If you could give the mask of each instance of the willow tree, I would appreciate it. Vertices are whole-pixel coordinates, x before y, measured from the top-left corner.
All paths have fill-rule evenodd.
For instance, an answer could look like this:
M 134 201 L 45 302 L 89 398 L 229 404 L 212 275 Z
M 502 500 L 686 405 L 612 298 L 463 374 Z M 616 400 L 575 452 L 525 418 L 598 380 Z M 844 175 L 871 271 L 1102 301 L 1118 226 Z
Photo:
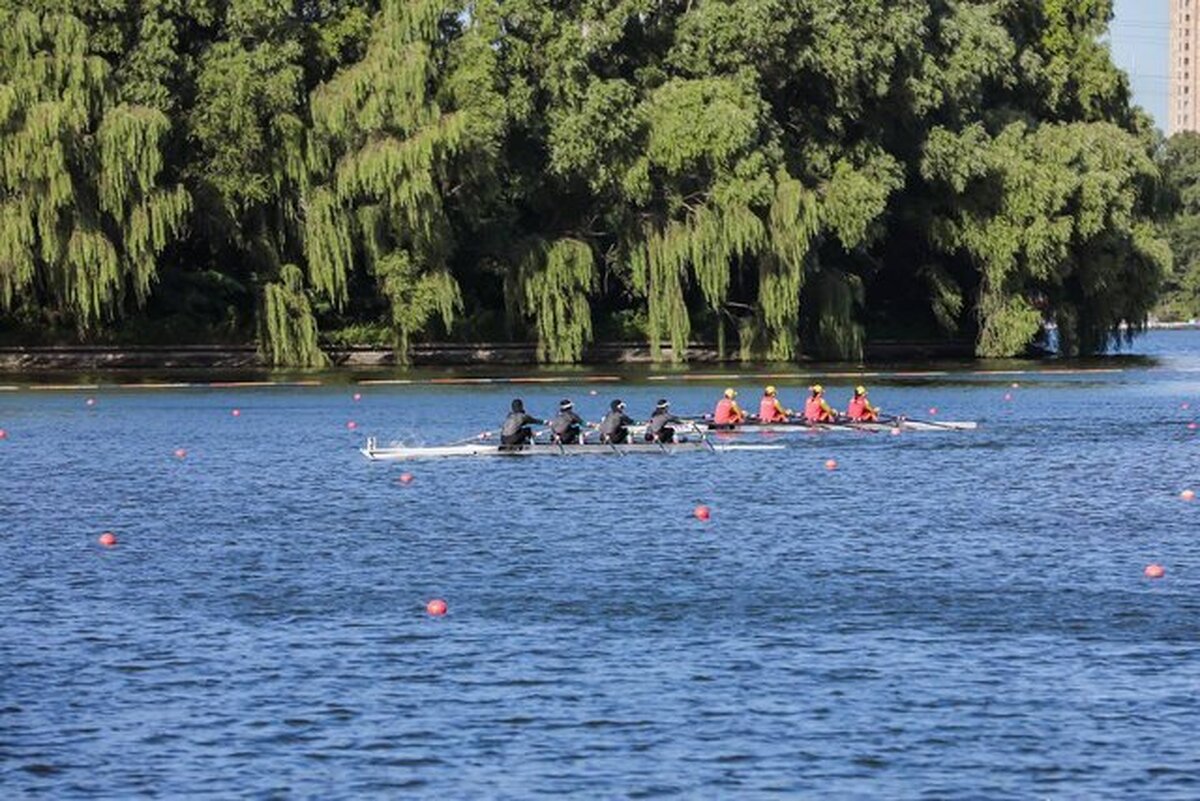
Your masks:
M 982 357 L 1019 355 L 1038 335 L 1045 321 L 1057 322 L 1062 350 L 1067 353 L 1089 352 L 1100 348 L 1123 327 L 1140 328 L 1152 308 L 1161 276 L 1171 268 L 1169 245 L 1144 209 L 1159 172 L 1138 138 L 1110 123 L 1047 124 L 1032 130 L 1016 122 L 992 138 L 978 125 L 957 134 L 939 130 L 930 140 L 924 165 L 925 178 L 943 182 L 957 194 L 956 211 L 939 221 L 934 234 L 948 253 L 965 252 L 981 270 L 978 309 L 980 328 L 977 351 Z
M 181 187 L 164 182 L 163 143 L 171 124 L 160 110 L 117 102 L 110 63 L 92 52 L 87 26 L 74 15 L 48 10 L 61 4 L 37 3 L 16 8 L 0 3 L 0 309 L 29 305 L 67 317 L 83 333 L 122 313 L 128 300 L 143 305 L 156 278 L 160 254 L 183 233 L 191 198 Z
M 270 364 L 277 365 L 319 367 L 328 365 L 328 359 L 319 346 L 316 322 L 306 290 L 303 271 L 294 265 L 286 264 L 279 270 L 279 280 L 264 285 L 262 306 L 259 316 L 261 350 Z
M 407 359 L 410 341 L 437 317 L 448 328 L 461 304 L 461 291 L 449 267 L 455 244 L 448 199 L 471 180 L 471 170 L 496 148 L 494 129 L 473 116 L 473 106 L 486 102 L 486 95 L 444 74 L 451 27 L 467 24 L 442 3 L 428 0 L 388 0 L 373 21 L 371 37 L 362 60 L 338 72 L 313 93 L 309 160 L 314 181 L 305 198 L 305 233 L 309 284 L 337 308 L 344 309 L 350 300 L 350 277 L 360 264 L 374 278 L 378 293 L 387 302 L 398 358 Z
M 204 229 L 214 259 L 227 262 L 260 297 L 257 327 L 261 349 L 275 365 L 320 366 L 326 361 L 318 346 L 318 329 L 310 301 L 300 296 L 310 291 L 284 266 L 304 261 L 302 200 L 310 187 L 308 148 L 310 88 L 343 61 L 354 57 L 368 36 L 371 3 L 346 3 L 335 0 L 315 0 L 300 5 L 262 0 L 230 0 L 222 5 L 219 36 L 201 52 L 195 76 L 196 100 L 187 118 L 189 138 L 193 146 L 191 175 L 198 185 L 200 202 L 197 216 Z M 294 342 L 295 336 L 307 337 L 301 346 Z M 302 312 L 312 319 L 297 320 Z

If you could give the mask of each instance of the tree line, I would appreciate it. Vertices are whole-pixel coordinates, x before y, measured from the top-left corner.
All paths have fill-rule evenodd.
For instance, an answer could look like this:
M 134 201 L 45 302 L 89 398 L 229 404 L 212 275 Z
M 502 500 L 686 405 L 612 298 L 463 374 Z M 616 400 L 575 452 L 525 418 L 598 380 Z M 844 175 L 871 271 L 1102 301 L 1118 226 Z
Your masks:
M 500 339 L 533 341 L 543 362 L 576 362 L 595 339 L 644 339 L 670 359 L 696 338 L 746 359 L 859 358 L 867 336 L 968 339 L 982 356 L 1015 356 L 1038 342 L 1050 322 L 1065 353 L 1095 352 L 1120 330 L 1144 325 L 1164 284 L 1178 292 L 1170 217 L 1185 192 L 1163 176 L 1179 159 L 1137 107 L 1105 44 L 1110 0 L 325 0 L 0 0 L 0 334 L 12 340 L 165 341 L 256 339 L 272 364 L 318 366 L 323 344 L 388 341 L 402 358 L 421 339 Z

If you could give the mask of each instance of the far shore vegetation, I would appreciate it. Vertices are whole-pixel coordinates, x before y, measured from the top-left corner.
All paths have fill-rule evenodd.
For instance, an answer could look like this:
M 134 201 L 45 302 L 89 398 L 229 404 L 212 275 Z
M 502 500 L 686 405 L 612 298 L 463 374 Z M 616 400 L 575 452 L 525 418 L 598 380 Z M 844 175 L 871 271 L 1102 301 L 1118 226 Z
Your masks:
M 269 364 L 323 367 L 330 346 L 385 345 L 403 362 L 414 343 L 433 341 L 529 342 L 543 363 L 576 363 L 593 341 L 639 341 L 678 355 L 689 341 L 712 342 L 722 354 L 749 360 L 856 359 L 875 340 L 962 341 L 982 357 L 1018 356 L 1041 344 L 1049 324 L 1063 354 L 1089 354 L 1150 322 L 1200 318 L 1200 135 L 1165 139 L 1139 107 L 1106 45 L 1112 0 L 477 0 L 469 3 L 393 0 L 0 0 L 0 344 L 257 344 Z

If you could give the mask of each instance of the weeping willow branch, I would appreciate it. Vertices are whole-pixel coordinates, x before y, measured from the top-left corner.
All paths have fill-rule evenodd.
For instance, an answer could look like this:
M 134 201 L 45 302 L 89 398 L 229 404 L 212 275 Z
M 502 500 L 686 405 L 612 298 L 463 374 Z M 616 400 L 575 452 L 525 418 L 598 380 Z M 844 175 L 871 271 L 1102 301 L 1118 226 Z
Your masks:
M 0 8 L 0 150 L 0 308 L 8 310 L 28 299 L 71 316 L 82 333 L 119 314 L 123 300 L 130 294 L 138 305 L 143 304 L 157 275 L 159 257 L 168 245 L 182 236 L 192 199 L 182 187 L 162 185 L 163 143 L 171 125 L 159 110 L 113 103 L 110 69 L 104 60 L 91 55 L 87 27 L 73 15 Z
M 439 314 L 443 324 L 447 329 L 452 325 L 456 312 L 462 308 L 461 294 L 457 283 L 447 271 L 421 272 L 406 251 L 396 251 L 381 259 L 376 266 L 376 274 L 381 291 L 390 303 L 393 330 L 396 336 L 395 350 L 400 361 L 407 364 L 410 342 L 413 334 L 424 329 L 435 314 Z
M 328 359 L 319 347 L 317 326 L 304 285 L 303 273 L 297 266 L 289 264 L 281 268 L 279 281 L 266 284 L 264 288 L 260 324 L 264 330 L 259 334 L 265 357 L 273 366 L 322 367 L 328 365 Z
M 412 336 L 423 330 L 437 314 L 448 329 L 462 304 L 460 289 L 447 266 L 452 246 L 443 189 L 458 157 L 471 145 L 467 113 L 442 110 L 429 92 L 440 72 L 434 49 L 445 8 L 441 3 L 422 0 L 388 0 L 375 18 L 373 35 L 363 59 L 317 89 L 312 96 L 313 129 L 308 150 L 313 181 L 306 198 L 305 234 L 309 281 L 315 290 L 341 309 L 349 302 L 349 277 L 359 261 L 374 275 L 379 294 L 388 302 L 398 357 L 405 361 Z
M 770 250 L 760 256 L 758 309 L 768 340 L 768 358 L 780 361 L 794 359 L 801 311 L 800 299 L 805 279 L 805 266 L 813 243 L 820 229 L 820 208 L 817 195 L 807 190 L 800 181 L 783 177 L 778 182 L 769 218 Z
M 517 296 L 522 313 L 534 318 L 538 334 L 537 357 L 541 362 L 569 363 L 578 361 L 582 356 L 584 348 L 591 340 L 593 331 L 589 294 L 595 290 L 598 276 L 592 250 L 586 243 L 572 239 L 561 239 L 548 246 L 540 244 L 532 250 L 518 271 L 520 288 Z

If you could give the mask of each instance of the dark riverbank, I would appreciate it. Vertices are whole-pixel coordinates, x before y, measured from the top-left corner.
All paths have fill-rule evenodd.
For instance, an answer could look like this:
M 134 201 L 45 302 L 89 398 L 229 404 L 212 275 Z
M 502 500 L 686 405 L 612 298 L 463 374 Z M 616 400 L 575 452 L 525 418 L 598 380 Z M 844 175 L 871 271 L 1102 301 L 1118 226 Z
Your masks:
M 0 371 L 59 371 L 120 369 L 149 370 L 178 369 L 267 369 L 267 365 L 255 346 L 201 345 L 174 346 L 76 346 L 0 347 Z M 435 343 L 414 345 L 410 351 L 413 367 L 536 366 L 535 345 L 522 343 Z M 867 344 L 867 361 L 919 361 L 929 359 L 959 359 L 972 357 L 972 344 L 964 341 L 930 341 L 926 342 L 880 342 Z M 651 350 L 645 343 L 602 343 L 589 348 L 582 363 L 586 365 L 649 364 L 655 361 Z M 398 367 L 394 351 L 383 347 L 359 346 L 326 350 L 332 366 L 350 368 Z M 714 345 L 695 343 L 689 347 L 685 360 L 692 364 L 737 363 L 736 353 L 722 358 Z M 663 350 L 663 360 L 670 361 L 670 348 Z

